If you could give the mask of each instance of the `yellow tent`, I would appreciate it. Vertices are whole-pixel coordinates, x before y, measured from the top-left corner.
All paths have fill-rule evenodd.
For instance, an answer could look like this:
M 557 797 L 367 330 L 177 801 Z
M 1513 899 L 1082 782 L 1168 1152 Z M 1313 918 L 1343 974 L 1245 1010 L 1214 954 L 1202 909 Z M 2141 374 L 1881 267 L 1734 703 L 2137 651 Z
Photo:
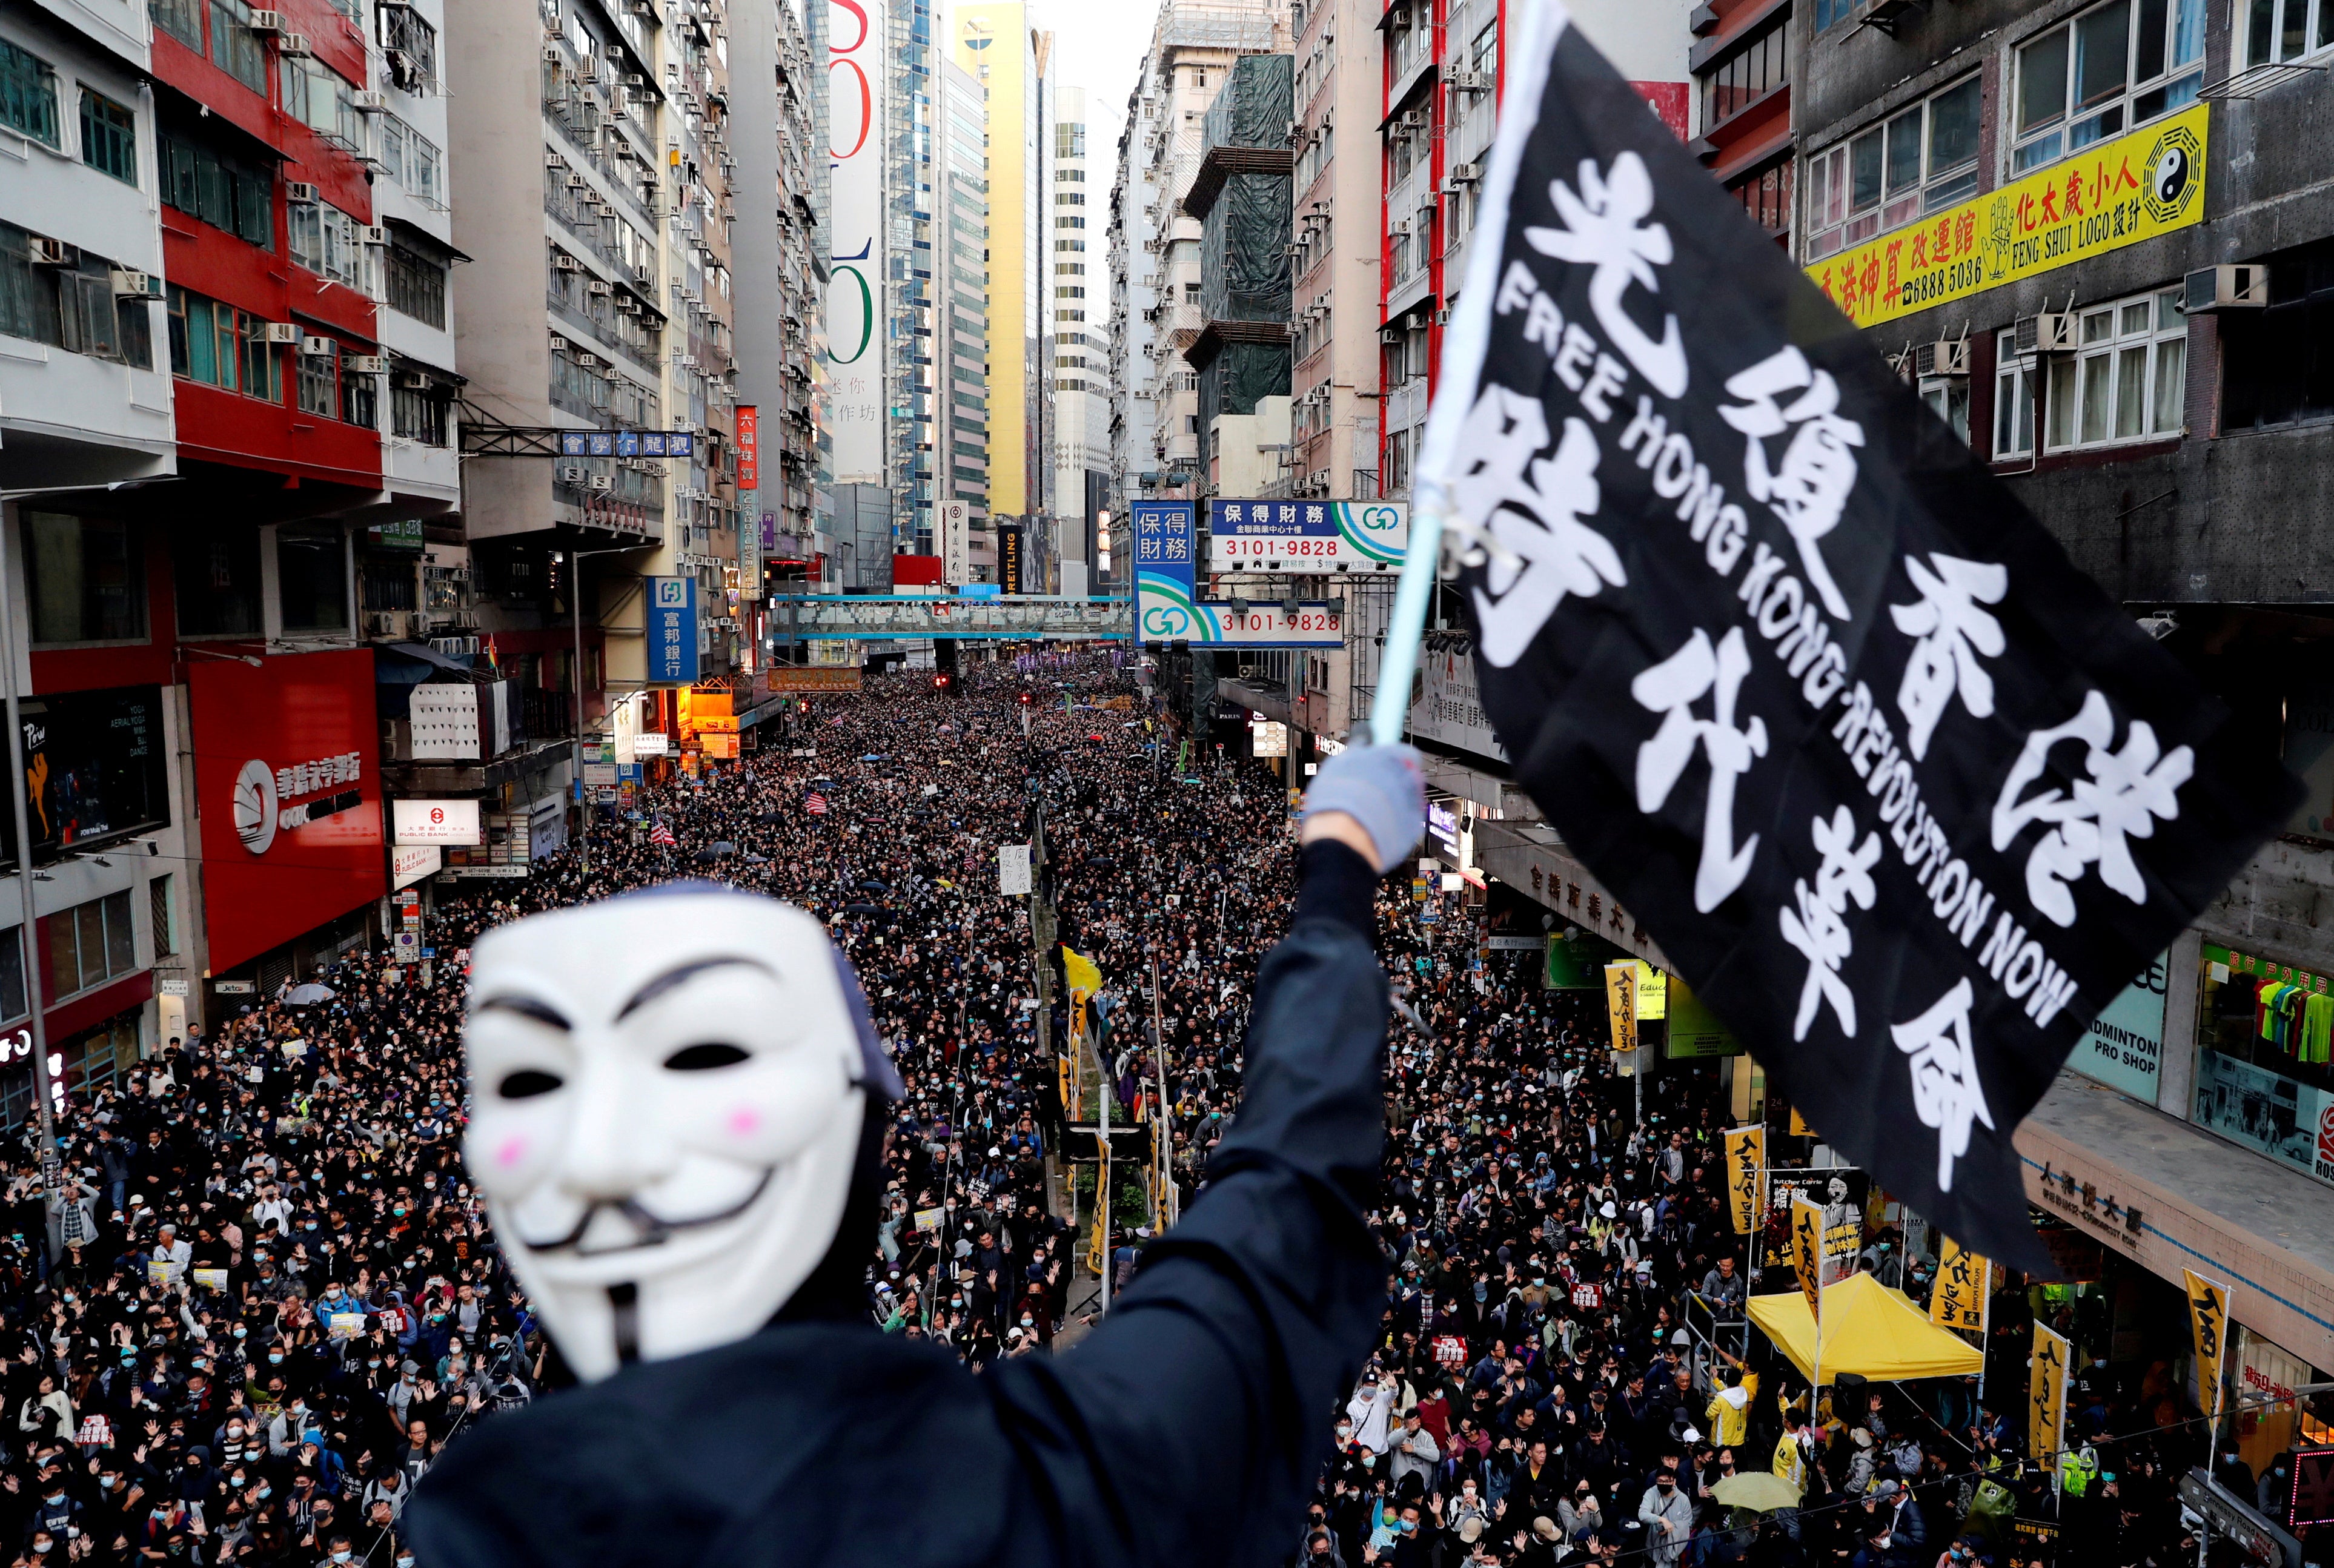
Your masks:
M 1847 1372 L 1876 1381 L 1976 1374 L 1982 1369 L 1982 1352 L 1951 1331 L 1935 1324 L 1902 1293 L 1882 1285 L 1872 1275 L 1859 1273 L 1824 1289 L 1820 1359 L 1821 1381 L 1830 1383 L 1836 1373 Z M 1751 1298 L 1748 1306 L 1751 1321 L 1784 1352 L 1803 1375 L 1814 1377 L 1818 1358 L 1817 1324 L 1802 1290 Z

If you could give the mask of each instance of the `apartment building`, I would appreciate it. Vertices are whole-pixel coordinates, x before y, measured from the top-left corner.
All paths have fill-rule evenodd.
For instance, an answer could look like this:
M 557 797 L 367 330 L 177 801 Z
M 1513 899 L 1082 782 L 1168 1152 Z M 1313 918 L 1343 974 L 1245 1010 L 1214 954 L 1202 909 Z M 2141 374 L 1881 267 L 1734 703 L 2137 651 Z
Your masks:
M 1053 341 L 1048 390 L 1052 408 L 1047 430 L 1059 592 L 1078 597 L 1094 591 L 1106 539 L 1101 534 L 1102 516 L 1108 508 L 1108 404 L 1103 378 L 1108 351 L 1107 258 L 1104 248 L 1106 197 L 1089 178 L 1085 93 L 1083 88 L 1058 85 L 1053 89 L 1052 151 L 1048 172 L 1052 193 L 1046 227 Z
M 995 534 L 990 527 L 989 271 L 989 223 L 987 91 L 972 74 L 950 59 L 939 66 L 939 107 L 937 111 L 934 356 L 937 366 L 945 366 L 945 407 L 936 417 L 935 439 L 943 448 L 936 465 L 937 493 L 951 521 L 961 515 L 962 542 L 948 545 L 963 551 L 960 569 L 969 582 L 996 582 Z

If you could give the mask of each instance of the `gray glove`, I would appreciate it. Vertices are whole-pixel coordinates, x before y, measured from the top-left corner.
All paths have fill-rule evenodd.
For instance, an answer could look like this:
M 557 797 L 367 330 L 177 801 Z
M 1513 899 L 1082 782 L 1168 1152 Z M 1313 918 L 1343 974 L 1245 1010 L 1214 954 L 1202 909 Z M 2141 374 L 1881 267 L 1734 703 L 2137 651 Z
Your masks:
M 1326 812 L 1343 812 L 1361 824 L 1376 851 L 1375 870 L 1382 877 L 1407 860 L 1423 835 L 1426 815 L 1423 761 L 1419 753 L 1408 745 L 1382 747 L 1355 746 L 1327 759 L 1305 795 L 1302 821 Z

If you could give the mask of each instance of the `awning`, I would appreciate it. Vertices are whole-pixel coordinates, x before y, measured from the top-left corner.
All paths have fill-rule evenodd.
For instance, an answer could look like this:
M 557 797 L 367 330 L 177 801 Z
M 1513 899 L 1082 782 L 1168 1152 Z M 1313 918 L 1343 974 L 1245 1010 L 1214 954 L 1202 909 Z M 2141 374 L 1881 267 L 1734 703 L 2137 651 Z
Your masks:
M 1882 1285 L 1873 1275 L 1859 1273 L 1826 1288 L 1820 1350 L 1820 1380 L 1828 1384 L 1844 1371 L 1877 1382 L 1977 1374 L 1983 1365 L 1982 1352 L 1951 1331 L 1935 1324 L 1902 1293 Z M 1803 1375 L 1816 1380 L 1818 1345 L 1815 1320 L 1803 1292 L 1797 1291 L 1755 1297 L 1749 1302 L 1750 1319 L 1786 1354 Z

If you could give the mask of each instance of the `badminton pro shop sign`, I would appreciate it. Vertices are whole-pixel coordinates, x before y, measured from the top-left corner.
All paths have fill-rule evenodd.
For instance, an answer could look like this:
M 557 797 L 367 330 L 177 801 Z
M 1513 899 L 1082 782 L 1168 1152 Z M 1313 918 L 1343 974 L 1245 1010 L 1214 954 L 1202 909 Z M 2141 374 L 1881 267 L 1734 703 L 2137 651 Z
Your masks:
M 2096 1014 L 2199 911 L 2294 804 L 2297 788 L 2266 755 L 2240 755 L 2227 710 L 2102 593 L 1667 132 L 1553 4 L 1516 63 L 1466 283 L 1422 463 L 1474 553 L 1461 583 L 1474 625 L 1484 708 L 1553 825 L 1834 1146 L 1964 1246 L 2024 1270 L 2049 1267 L 2027 1219 L 2011 1136 Z
M 379 774 L 373 653 L 360 649 L 265 659 L 256 670 L 237 660 L 196 661 L 188 667 L 211 969 L 221 975 L 387 892 Z

